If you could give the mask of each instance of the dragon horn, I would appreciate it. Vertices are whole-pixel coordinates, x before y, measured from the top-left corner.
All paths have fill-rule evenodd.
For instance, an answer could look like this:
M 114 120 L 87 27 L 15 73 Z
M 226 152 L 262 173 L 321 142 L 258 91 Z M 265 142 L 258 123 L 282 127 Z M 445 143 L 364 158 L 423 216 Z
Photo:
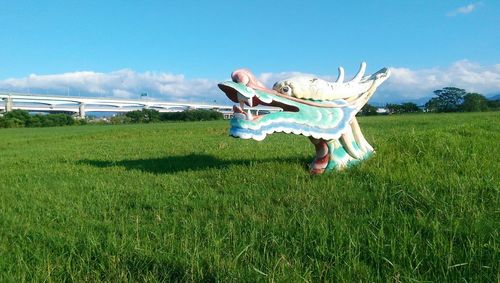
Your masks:
M 360 68 L 357 74 L 356 75 L 350 82 L 358 82 L 362 79 L 366 69 L 366 63 L 364 62 L 362 62 L 360 66 Z
M 336 82 L 337 83 L 343 83 L 344 79 L 344 71 L 343 67 L 338 67 L 339 74 L 337 79 Z

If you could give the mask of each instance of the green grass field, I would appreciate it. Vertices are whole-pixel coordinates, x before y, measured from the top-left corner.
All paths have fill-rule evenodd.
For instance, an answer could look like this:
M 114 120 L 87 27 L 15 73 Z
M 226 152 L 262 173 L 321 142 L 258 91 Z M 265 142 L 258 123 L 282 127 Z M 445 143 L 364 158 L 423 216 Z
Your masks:
M 375 156 L 350 170 L 311 177 L 305 167 L 314 155 L 313 147 L 306 137 L 281 134 L 275 134 L 260 142 L 230 138 L 227 134 L 228 122 L 167 123 L 117 126 L 76 126 L 71 128 L 0 129 L 0 281 L 201 281 L 311 281 L 494 282 L 500 280 L 500 240 L 499 169 L 500 113 L 436 114 L 359 118 L 366 139 L 378 150 Z

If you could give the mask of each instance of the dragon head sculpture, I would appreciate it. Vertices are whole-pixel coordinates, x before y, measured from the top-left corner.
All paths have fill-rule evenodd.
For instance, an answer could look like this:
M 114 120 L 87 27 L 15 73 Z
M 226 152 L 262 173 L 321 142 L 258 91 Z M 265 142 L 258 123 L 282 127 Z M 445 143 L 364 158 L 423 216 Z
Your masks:
M 367 102 L 379 85 L 389 77 L 390 72 L 386 67 L 369 76 L 364 76 L 366 65 L 363 61 L 358 72 L 352 80 L 344 82 L 344 70 L 340 66 L 338 79 L 334 82 L 329 82 L 318 78 L 302 76 L 289 78 L 275 83 L 272 89 L 267 88 L 249 71 L 245 69 L 236 70 L 231 74 L 232 81 L 221 82 L 218 86 L 225 93 L 229 99 L 238 104 L 233 107 L 234 114 L 230 124 L 230 135 L 239 138 L 261 141 L 269 134 L 281 132 L 307 136 L 316 148 L 316 155 L 310 166 L 310 173 L 315 174 L 320 174 L 328 170 L 345 168 L 369 157 L 374 151 L 373 147 L 366 141 L 360 129 L 355 116 Z M 252 107 L 259 105 L 279 107 L 282 111 L 256 116 L 252 114 L 250 110 L 244 111 L 245 105 Z

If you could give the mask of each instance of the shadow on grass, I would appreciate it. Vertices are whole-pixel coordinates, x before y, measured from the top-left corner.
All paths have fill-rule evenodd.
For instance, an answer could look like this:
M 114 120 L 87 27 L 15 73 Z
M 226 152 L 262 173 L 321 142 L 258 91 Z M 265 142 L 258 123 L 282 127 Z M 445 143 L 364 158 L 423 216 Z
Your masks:
M 81 160 L 77 162 L 80 164 L 84 164 L 102 168 L 115 167 L 115 166 L 124 167 L 128 170 L 138 170 L 158 174 L 172 173 L 184 171 L 195 171 L 215 168 L 222 169 L 236 165 L 244 165 L 249 166 L 257 163 L 278 162 L 284 162 L 297 163 L 305 166 L 308 162 L 304 159 L 296 158 L 277 158 L 255 159 L 249 159 L 227 160 L 220 159 L 211 155 L 201 154 L 191 154 L 183 156 L 169 156 L 161 158 L 127 160 L 115 161 L 93 160 Z

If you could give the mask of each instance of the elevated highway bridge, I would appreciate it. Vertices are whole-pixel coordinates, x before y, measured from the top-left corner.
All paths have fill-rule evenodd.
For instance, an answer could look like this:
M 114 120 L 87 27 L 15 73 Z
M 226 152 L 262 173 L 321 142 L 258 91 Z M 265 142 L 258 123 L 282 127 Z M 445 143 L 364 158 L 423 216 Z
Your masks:
M 7 92 L 0 92 L 0 113 L 3 113 L 18 109 L 26 110 L 31 112 L 62 113 L 60 112 L 69 113 L 80 118 L 85 118 L 87 112 L 111 112 L 122 113 L 136 110 L 140 110 L 144 108 L 156 110 L 160 112 L 176 112 L 191 109 L 199 109 L 214 110 L 223 113 L 226 119 L 231 117 L 233 113 L 232 105 L 211 104 L 184 102 L 168 102 L 152 100 L 144 100 L 105 98 L 64 96 L 34 94 Z M 274 112 L 281 111 L 281 108 L 269 107 L 261 107 L 257 107 L 247 108 L 257 115 L 261 112 Z

